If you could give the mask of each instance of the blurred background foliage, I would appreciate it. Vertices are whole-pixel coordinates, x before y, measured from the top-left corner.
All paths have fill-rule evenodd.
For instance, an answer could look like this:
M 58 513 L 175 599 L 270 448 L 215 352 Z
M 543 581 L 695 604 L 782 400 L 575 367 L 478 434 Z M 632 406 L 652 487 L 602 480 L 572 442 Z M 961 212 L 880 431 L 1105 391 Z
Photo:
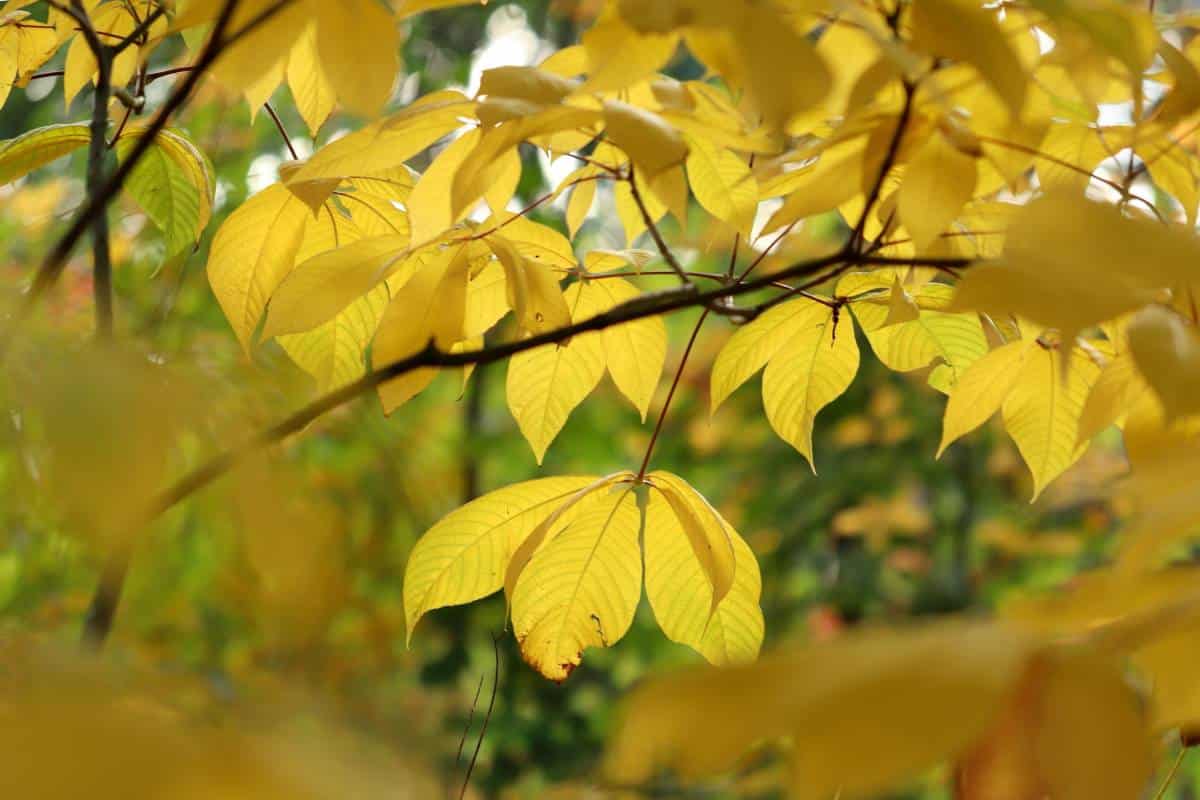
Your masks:
M 482 492 L 541 475 L 602 474 L 638 464 L 651 430 L 606 386 L 573 415 L 540 471 L 505 407 L 503 365 L 478 370 L 464 394 L 458 376 L 443 376 L 427 394 L 385 419 L 373 398 L 344 409 L 160 519 L 139 546 L 111 646 L 116 659 L 150 663 L 197 678 L 221 701 L 302 690 L 384 743 L 417 743 L 449 786 L 461 783 L 460 741 L 469 756 L 489 703 L 496 645 L 501 679 L 471 785 L 477 795 L 517 798 L 582 795 L 622 691 L 645 674 L 699 659 L 661 636 L 644 602 L 632 630 L 616 648 L 592 652 L 564 686 L 546 682 L 525 666 L 505 626 L 503 597 L 436 612 L 424 619 L 406 650 L 400 586 L 407 555 L 420 534 L 445 513 Z M 723 320 L 711 320 L 699 340 L 656 454 L 654 466 L 685 474 L 746 537 L 762 563 L 768 647 L 787 641 L 819 639 L 861 622 L 998 607 L 1012 590 L 1059 584 L 1103 556 L 1122 510 L 1107 499 L 1125 464 L 1115 444 L 1095 446 L 1080 464 L 1031 506 L 1029 479 L 1010 442 L 989 427 L 935 459 L 943 400 L 917 375 L 895 375 L 868 356 L 853 388 L 817 419 L 817 477 L 799 455 L 769 432 L 756 389 L 744 388 L 712 418 L 708 410 L 708 366 L 730 331 Z M 118 317 L 122 335 L 187 377 L 169 392 L 150 392 L 144 403 L 184 408 L 190 434 L 164 470 L 171 475 L 314 397 L 315 389 L 273 344 L 247 360 L 227 326 L 204 279 L 205 251 L 164 266 L 160 238 L 128 203 L 115 209 Z M 17 413 L 0 422 L 0 620 L 9 636 L 31 632 L 73 643 L 102 562 L 97 542 L 74 538 L 70 522 L 38 495 L 45 466 L 22 447 L 23 421 Z M 397 87 L 396 105 L 444 86 L 475 87 L 483 68 L 536 62 L 576 37 L 598 9 L 595 0 L 526 0 L 428 13 L 413 22 L 404 50 L 411 74 Z M 180 122 L 215 164 L 219 179 L 217 224 L 246 197 L 272 181 L 287 149 L 269 118 L 209 81 Z M 20 287 L 82 193 L 82 155 L 0 191 L 0 287 Z M 0 118 L 0 139 L 57 121 L 86 119 L 87 94 L 64 114 L 58 81 L 38 80 L 12 97 Z M 89 261 L 80 253 L 43 316 L 46 328 L 83 341 L 92 331 Z M 553 164 L 529 150 L 519 199 L 529 200 L 575 165 Z M 698 270 L 723 272 L 728 255 L 697 230 L 668 234 L 693 246 Z M 620 225 L 601 202 L 587 225 L 595 246 L 622 247 Z M 302 156 L 313 147 L 284 89 L 273 99 Z M 695 316 L 670 317 L 673 372 Z M 80 403 L 99 403 L 96 385 L 63 386 Z M 322 141 L 354 128 L 354 119 L 336 118 L 322 131 Z M 756 797 L 758 774 L 728 793 Z M 561 209 L 549 208 L 535 218 L 561 227 Z M 943 789 L 914 787 L 915 796 L 937 796 Z M 650 422 L 667 393 L 664 379 Z M 36 353 L 26 368 L 44 368 Z

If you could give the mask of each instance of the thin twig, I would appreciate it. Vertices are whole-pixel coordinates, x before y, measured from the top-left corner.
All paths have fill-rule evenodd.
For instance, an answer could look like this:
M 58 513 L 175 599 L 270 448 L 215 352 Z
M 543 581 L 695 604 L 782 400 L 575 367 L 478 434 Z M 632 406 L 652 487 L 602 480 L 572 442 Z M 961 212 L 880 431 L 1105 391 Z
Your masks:
M 1177 773 L 1187 753 L 1187 748 L 1183 746 L 1180 750 L 1162 784 L 1154 796 L 1154 800 L 1163 800 Z
M 492 691 L 487 711 L 485 715 L 479 736 L 476 742 L 475 748 L 468 766 L 460 794 L 459 800 L 464 798 L 469 787 L 471 777 L 478 760 L 480 752 L 494 708 L 498 693 L 500 676 L 500 657 L 498 639 L 493 633 L 494 671 Z
M 701 330 L 711 310 L 706 308 L 698 319 L 683 353 L 676 371 L 669 391 L 659 415 L 654 430 L 647 448 L 636 479 L 638 483 L 643 482 L 656 445 L 664 426 L 666 418 L 680 383 L 685 368 Z
M 650 213 L 638 186 L 634 167 L 631 163 L 627 179 L 633 201 L 639 210 L 641 217 L 659 252 L 664 260 L 686 285 L 691 283 L 686 271 L 679 262 L 665 241 Z
M 264 103 L 264 107 L 281 136 L 293 160 L 299 161 L 300 157 L 280 117 L 271 103 L 269 101 Z

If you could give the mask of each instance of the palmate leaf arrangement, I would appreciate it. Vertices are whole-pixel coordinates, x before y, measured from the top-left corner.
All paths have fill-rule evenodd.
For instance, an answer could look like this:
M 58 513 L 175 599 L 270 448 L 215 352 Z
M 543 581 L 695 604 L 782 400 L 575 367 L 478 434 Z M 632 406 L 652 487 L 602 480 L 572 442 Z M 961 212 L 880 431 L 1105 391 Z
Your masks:
M 545 477 L 494 491 L 447 515 L 420 539 L 407 566 L 404 593 L 409 635 L 426 612 L 504 591 L 524 658 L 548 679 L 565 680 L 589 648 L 613 646 L 630 627 L 643 587 L 663 633 L 729 670 L 669 677 L 636 693 L 612 756 L 616 775 L 638 781 L 665 763 L 693 776 L 726 768 L 758 738 L 789 735 L 803 793 L 877 791 L 948 756 L 959 758 L 963 796 L 986 798 L 996 769 L 1022 774 L 1032 797 L 1136 797 L 1151 772 L 1157 733 L 1200 722 L 1200 687 L 1183 652 L 1200 641 L 1199 572 L 1172 561 L 1199 520 L 1200 343 L 1197 326 L 1200 88 L 1200 20 L 1102 0 L 983 4 L 946 0 L 859 3 L 812 0 L 609 2 L 580 41 L 536 65 L 488 70 L 475 97 L 443 89 L 377 119 L 393 87 L 403 21 L 456 0 L 192 1 L 139 12 L 137 1 L 54 5 L 44 22 L 13 1 L 0 19 L 0 98 L 67 44 L 65 83 L 69 100 L 97 71 L 71 9 L 118 35 L 141 34 L 110 66 L 110 85 L 145 84 L 156 45 L 181 32 L 194 52 L 211 55 L 206 25 L 229 37 L 211 72 L 260 107 L 283 81 L 314 135 L 338 105 L 376 120 L 280 170 L 279 181 L 237 207 L 214 235 L 207 267 L 213 292 L 247 352 L 273 338 L 327 393 L 312 416 L 373 389 L 390 414 L 445 372 L 507 359 L 507 403 L 539 462 L 570 414 L 607 375 L 646 419 L 669 352 L 663 315 L 693 307 L 736 326 L 710 370 L 712 410 L 761 370 L 764 412 L 775 431 L 812 463 L 814 417 L 851 385 L 860 364 L 857 331 L 891 370 L 928 370 L 929 385 L 947 395 L 942 450 L 999 412 L 1033 477 L 1034 497 L 1075 462 L 1099 432 L 1118 424 L 1134 471 L 1129 487 L 1138 512 L 1109 566 L 1057 597 L 1032 599 L 995 622 L 951 623 L 913 632 L 852 635 L 828 647 L 756 658 L 763 638 L 759 571 L 751 549 L 713 506 L 680 476 L 642 467 L 606 476 Z M 115 138 L 121 156 L 151 134 L 124 186 L 177 255 L 197 242 L 213 211 L 213 168 L 182 131 L 123 124 Z M 0 182 L 9 182 L 92 141 L 87 123 L 37 129 L 0 145 Z M 707 243 L 732 254 L 727 276 L 690 271 L 660 229 L 669 215 L 686 233 L 694 199 Z M 567 179 L 515 212 L 524 145 L 579 163 Z M 611 200 L 627 249 L 577 250 L 592 205 Z M 685 52 L 705 66 L 704 78 L 680 82 L 662 74 Z M 846 222 L 840 240 L 823 243 L 809 222 L 834 213 Z M 564 227 L 530 218 L 566 194 Z M 646 273 L 675 275 L 679 288 L 649 292 L 639 287 Z M 1118 125 L 1100 122 L 1100 105 L 1118 103 L 1130 116 Z M 429 151 L 433 161 L 419 174 L 407 162 Z M 1131 662 L 1144 681 L 1136 692 L 1124 675 Z

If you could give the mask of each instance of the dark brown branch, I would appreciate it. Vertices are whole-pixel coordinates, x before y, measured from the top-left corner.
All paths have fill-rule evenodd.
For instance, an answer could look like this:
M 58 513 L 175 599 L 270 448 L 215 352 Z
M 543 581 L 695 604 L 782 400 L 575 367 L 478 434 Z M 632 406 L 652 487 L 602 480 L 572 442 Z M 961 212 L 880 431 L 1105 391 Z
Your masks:
M 86 188 L 90 198 L 100 192 L 105 182 L 105 162 L 108 149 L 107 133 L 109 104 L 112 94 L 113 49 L 102 43 L 81 0 L 72 0 L 69 8 L 56 3 L 52 5 L 71 16 L 80 27 L 84 39 L 97 65 L 95 81 L 87 165 Z M 90 218 L 93 247 L 93 290 L 97 337 L 103 340 L 111 339 L 113 334 L 113 308 L 112 265 L 107 206 L 103 206 Z

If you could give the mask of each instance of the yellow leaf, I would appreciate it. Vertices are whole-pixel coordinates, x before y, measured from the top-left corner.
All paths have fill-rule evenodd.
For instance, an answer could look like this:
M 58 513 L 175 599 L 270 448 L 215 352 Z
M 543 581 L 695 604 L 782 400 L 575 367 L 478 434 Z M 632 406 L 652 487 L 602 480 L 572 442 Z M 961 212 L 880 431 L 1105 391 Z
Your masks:
M 1027 74 L 1012 44 L 997 22 L 994 11 L 980 8 L 977 4 L 963 0 L 915 0 L 912 9 L 912 44 L 928 54 L 965 62 L 975 67 L 1014 117 L 1020 114 L 1025 100 Z
M 61 41 L 55 30 L 39 27 L 40 23 L 29 17 L 28 12 L 15 10 L 22 7 L 11 2 L 6 5 L 4 14 L 0 16 L 0 109 L 4 106 L 14 85 L 23 85 L 30 75 L 48 61 L 57 50 Z M 50 20 L 54 21 L 57 11 L 51 10 Z
M 774 231 L 816 214 L 832 210 L 861 194 L 861 178 L 864 147 L 867 142 L 866 137 L 858 137 L 829 148 L 822 153 L 816 165 L 799 178 L 784 203 L 771 217 L 763 228 L 763 232 Z
M 447 90 L 427 95 L 395 114 L 330 143 L 319 150 L 288 178 L 289 185 L 355 177 L 369 177 L 389 172 L 451 132 L 462 126 L 462 117 L 471 115 L 475 105 L 459 92 Z
M 605 128 L 608 138 L 626 153 L 638 168 L 645 172 L 647 178 L 651 178 L 673 166 L 683 163 L 688 154 L 688 147 L 681 134 L 660 117 L 652 112 L 619 101 L 606 101 L 604 108 Z
M 468 287 L 464 333 L 468 338 L 485 335 L 510 309 L 504 268 L 496 261 L 490 261 L 471 277 Z
M 464 323 L 469 262 L 467 245 L 444 246 L 426 263 L 419 267 L 401 288 L 395 292 L 379 326 L 372 348 L 372 363 L 377 370 L 422 352 L 431 343 L 445 351 L 464 338 Z M 438 369 L 421 367 L 380 385 L 379 393 L 385 412 L 389 414 L 427 387 L 437 375 Z
M 883 323 L 880 327 L 885 328 L 916 321 L 920 318 L 920 309 L 917 303 L 901 284 L 900 278 L 897 274 L 893 279 L 893 283 L 889 294 L 887 315 Z
M 735 563 L 731 586 L 714 611 L 711 603 L 713 583 L 678 517 L 660 492 L 651 490 L 645 510 L 644 537 L 645 580 L 647 596 L 659 625 L 668 638 L 696 649 L 712 664 L 723 665 L 750 662 L 757 657 L 762 642 L 764 626 L 760 608 L 761 578 L 754 554 L 737 533 L 721 519 L 732 545 Z
M 1126 415 L 1136 407 L 1143 394 L 1151 390 L 1138 371 L 1132 355 L 1126 350 L 1119 353 L 1104 366 L 1086 401 L 1080 420 L 1079 441 L 1089 440 L 1109 426 L 1122 423 Z
M 68 49 L 64 67 L 63 88 L 64 98 L 68 107 L 80 90 L 94 80 L 97 67 L 95 58 L 84 37 L 78 34 Z M 123 38 L 134 30 L 137 23 L 123 3 L 111 2 L 98 6 L 90 15 L 92 23 L 97 30 L 111 33 Z M 113 86 L 124 86 L 132 77 L 138 63 L 138 52 L 135 46 L 126 49 L 113 60 L 111 78 Z
M 1094 652 L 1063 650 L 1046 652 L 1033 659 L 1003 712 L 982 740 L 975 742 L 957 771 L 958 796 L 966 800 L 998 800 L 1011 797 L 1108 798 L 1112 799 L 1141 796 L 1154 767 L 1154 749 L 1140 698 L 1126 681 L 1117 663 Z
M 635 242 L 647 229 L 641 210 L 633 197 L 631 186 L 628 181 L 618 181 L 614 187 L 614 203 L 625 234 L 625 244 L 631 247 Z M 652 190 L 640 170 L 634 170 L 634 179 L 651 221 L 658 223 L 667 213 L 668 209 Z
M 329 321 L 354 301 L 407 265 L 411 271 L 413 264 L 406 260 L 408 239 L 403 236 L 384 236 L 358 240 L 317 255 L 299 264 L 280 284 L 272 295 L 262 338 L 309 331 Z
M 963 207 L 972 197 L 976 188 L 977 172 L 975 159 L 956 148 L 940 133 L 934 132 L 927 139 L 907 166 L 898 194 L 898 207 L 901 223 L 911 233 L 917 253 L 925 252 L 958 216 Z
M 309 3 L 293 2 L 273 13 L 252 30 L 249 26 L 273 8 L 275 0 L 241 0 L 233 13 L 225 33 L 226 38 L 235 38 L 235 43 L 223 49 L 214 67 L 214 75 L 229 88 L 241 92 L 261 81 L 267 76 L 279 72 L 289 53 L 311 23 L 313 10 Z M 173 30 L 181 30 L 213 21 L 224 7 L 224 0 L 192 0 L 174 20 Z
M 632 485 L 590 494 L 579 503 L 578 516 L 537 549 L 517 581 L 511 599 L 513 628 L 525 659 L 546 678 L 564 681 L 582 661 L 583 651 L 590 647 L 607 647 L 619 640 L 630 627 L 641 593 L 642 570 L 638 541 L 641 521 Z
M 945 284 L 927 283 L 913 289 L 913 302 L 920 308 L 916 319 L 888 325 L 892 312 L 892 303 L 880 295 L 877 302 L 867 298 L 850 304 L 878 358 L 891 369 L 898 371 L 913 371 L 940 362 L 931 375 L 930 384 L 942 391 L 947 391 L 970 365 L 987 353 L 987 342 L 977 313 L 945 313 L 954 290 Z M 847 275 L 838 283 L 838 295 L 851 297 L 875 289 L 882 293 L 888 285 L 888 276 L 883 273 L 859 273 Z M 890 292 L 895 292 L 899 275 L 894 275 Z
M 315 137 L 322 126 L 332 113 L 336 104 L 336 91 L 323 70 L 317 51 L 316 28 L 311 24 L 293 46 L 288 58 L 286 76 L 297 110 L 305 122 L 311 134 Z
M 505 270 L 505 280 L 509 303 L 517 319 L 520 332 L 536 334 L 564 327 L 571 323 L 571 314 L 559 284 L 559 278 L 551 272 L 549 266 L 532 262 L 520 253 L 514 244 L 504 237 L 501 232 L 487 237 L 486 241 Z
M 944 416 L 942 437 L 937 454 L 938 459 L 950 444 L 979 427 L 1000 409 L 1023 367 L 1026 352 L 1034 343 L 1027 341 L 1017 341 L 1008 343 L 988 353 L 966 369 L 950 393 Z
M 1129 324 L 1127 329 L 1129 348 L 1138 371 L 1153 389 L 1164 408 L 1168 422 L 1175 418 L 1200 412 L 1200 340 L 1193 326 L 1186 324 L 1178 314 L 1160 306 L 1149 306 L 1138 313 Z
M 706 628 L 709 619 L 729 593 L 734 583 L 735 575 L 735 554 L 732 536 L 723 521 L 703 497 L 683 479 L 669 473 L 655 472 L 650 476 L 652 485 L 666 502 L 676 521 L 676 526 L 690 545 L 693 557 L 699 565 L 707 582 L 707 596 L 711 600 L 704 619 Z M 656 493 L 650 492 L 652 499 Z
M 679 37 L 673 33 L 640 33 L 630 28 L 618 15 L 606 15 L 580 37 L 587 57 L 587 80 L 581 90 L 591 92 L 615 91 L 629 87 L 651 76 L 665 66 L 678 49 Z
M 710 400 L 712 413 L 742 384 L 765 366 L 781 349 L 805 330 L 819 325 L 828 315 L 828 308 L 806 299 L 798 299 L 771 308 L 749 323 L 738 328 L 719 353 L 713 365 L 710 381 Z
M 754 742 L 791 735 L 794 788 L 802 797 L 875 795 L 955 755 L 983 733 L 1018 678 L 1031 649 L 1025 639 L 998 626 L 956 622 L 912 630 L 850 634 L 824 645 L 768 655 L 753 665 L 693 670 L 646 682 L 628 698 L 608 756 L 608 773 L 619 782 L 638 783 L 650 777 L 658 767 L 672 767 L 686 779 L 720 774 L 734 767 Z
M 375 0 L 322 0 L 316 3 L 317 47 L 323 71 L 344 105 L 357 114 L 369 117 L 376 115 L 389 99 L 399 65 L 400 38 L 394 17 Z
M 1119 664 L 1068 652 L 1060 656 L 1053 665 L 1042 689 L 1046 700 L 1036 730 L 1034 744 L 1049 796 L 1066 800 L 1118 799 L 1137 796 L 1143 792 L 1154 770 L 1154 749 L 1142 700 L 1127 682 Z
M 714 216 L 730 225 L 745 237 L 749 237 L 758 205 L 758 186 L 745 159 L 728 150 L 717 147 L 705 139 L 688 137 L 689 150 L 686 163 L 688 180 L 699 204 Z
M 379 285 L 348 305 L 326 322 L 307 332 L 279 337 L 279 342 L 290 358 L 316 380 L 318 392 L 327 393 L 344 386 L 362 377 L 366 371 L 364 354 L 367 346 L 374 336 L 390 297 L 387 285 Z
M 601 333 L 608 371 L 618 389 L 638 410 L 644 423 L 662 373 L 667 353 L 668 341 L 666 326 L 661 317 L 653 316 L 605 328 Z M 580 291 L 587 297 L 581 298 L 581 312 L 586 307 L 588 317 L 640 296 L 641 292 L 626 280 L 616 278 L 586 281 Z
M 502 587 L 506 567 L 516 549 L 537 526 L 579 490 L 595 482 L 595 477 L 552 477 L 519 483 L 484 495 L 450 513 L 431 528 L 416 543 L 405 567 L 404 602 L 409 642 L 418 620 L 431 609 L 468 603 L 498 591 Z M 563 525 L 573 521 L 575 513 L 561 515 Z
M 1060 354 L 1040 346 L 1033 346 L 1026 352 L 1023 364 L 1002 406 L 1004 423 L 1034 477 L 1033 501 L 1043 489 L 1082 456 L 1088 445 L 1086 441 L 1077 443 L 1080 416 L 1089 391 L 1099 375 L 1099 368 L 1082 350 L 1075 348 L 1070 355 L 1069 364 L 1064 364 Z
M 484 198 L 504 173 L 504 158 L 522 142 L 537 137 L 594 126 L 600 119 L 600 113 L 595 109 L 570 106 L 551 106 L 543 108 L 533 105 L 533 110 L 489 128 L 484 131 L 475 147 L 463 159 L 453 178 L 450 196 L 452 217 L 457 218 L 467 213 L 480 199 Z
M 554 105 L 559 103 L 578 89 L 578 82 L 533 67 L 515 66 L 504 66 L 483 71 L 480 82 L 479 95 L 514 98 L 541 105 Z
M 593 205 L 596 194 L 597 182 L 594 180 L 580 181 L 572 188 L 566 211 L 566 220 L 569 233 L 572 239 L 576 237 L 587 218 Z
M 439 236 L 468 213 L 472 208 L 464 208 L 453 214 L 451 192 L 456 174 L 480 141 L 480 131 L 476 129 L 468 132 L 451 143 L 437 155 L 415 185 L 407 203 L 413 244 L 421 245 Z
M 533 557 L 548 539 L 552 538 L 565 528 L 568 513 L 573 514 L 583 501 L 591 496 L 611 490 L 616 484 L 632 484 L 633 474 L 628 472 L 618 472 L 599 478 L 574 492 L 560 504 L 535 527 L 515 549 L 505 571 L 503 589 L 511 610 L 511 601 L 521 576 Z
M 509 212 L 505 212 L 491 217 L 482 224 L 483 230 L 497 230 L 509 241 L 513 244 L 521 255 L 540 266 L 551 268 L 564 274 L 575 270 L 577 263 L 571 243 L 565 236 L 548 226 Z
M 272 294 L 293 268 L 306 226 L 312 216 L 311 210 L 282 184 L 274 184 L 248 200 L 229 216 L 214 236 L 207 267 L 209 282 L 218 301 L 244 348 L 248 351 L 255 331 Z
M 507 374 L 506 389 L 508 406 L 540 464 L 548 447 L 565 423 L 571 411 L 585 399 L 602 379 L 606 364 L 604 342 L 600 332 L 591 332 L 572 337 L 566 345 L 547 345 L 517 354 L 510 360 Z M 565 293 L 574 321 L 582 319 L 580 284 L 572 284 Z
M 764 372 L 762 394 L 768 420 L 778 435 L 798 450 L 815 469 L 812 446 L 812 433 L 814 420 L 819 411 L 846 391 L 859 367 L 859 355 L 853 324 L 847 314 L 835 320 L 835 313 L 823 306 L 818 306 L 823 312 L 816 322 L 803 328 L 788 340 L 771 358 Z
M 1009 229 L 1001 261 L 973 266 L 960 280 L 953 304 L 954 310 L 980 309 L 1000 318 L 1012 313 L 1044 326 L 1059 328 L 1065 341 L 1072 341 L 1080 330 L 1118 316 L 1155 300 L 1156 290 L 1186 279 L 1187 266 L 1200 261 L 1200 245 L 1193 234 L 1177 226 L 1164 226 L 1147 220 L 1126 218 L 1117 207 L 1091 202 L 1070 192 L 1053 191 L 1020 208 Z

